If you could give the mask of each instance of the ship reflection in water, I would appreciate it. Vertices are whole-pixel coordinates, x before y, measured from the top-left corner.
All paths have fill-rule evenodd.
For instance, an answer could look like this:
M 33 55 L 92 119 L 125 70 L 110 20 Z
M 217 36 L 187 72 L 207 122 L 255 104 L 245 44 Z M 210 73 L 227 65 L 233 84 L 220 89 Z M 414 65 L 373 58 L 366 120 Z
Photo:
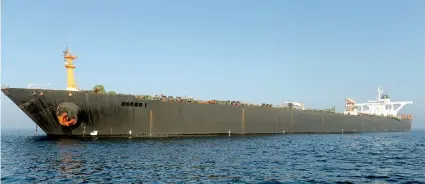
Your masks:
M 77 142 L 76 140 L 68 139 L 58 139 L 57 142 L 57 147 L 59 154 L 60 161 L 59 166 L 60 174 L 64 177 L 63 179 L 69 178 L 70 180 L 75 175 L 79 175 L 78 174 L 77 170 L 82 167 L 84 166 L 80 160 L 83 155 L 82 156 L 80 152 L 72 151 L 79 148 L 75 148 Z
M 222 183 L 241 182 L 255 183 L 262 182 L 305 182 L 318 183 L 322 182 L 385 183 L 425 182 L 424 170 L 425 160 L 425 131 L 374 133 L 350 134 L 333 134 L 254 136 L 226 136 L 195 138 L 143 139 L 48 139 L 43 136 L 34 137 L 34 131 L 25 133 L 14 131 L 6 132 L 2 131 L 2 183 L 80 183 L 84 182 L 93 183 L 140 183 L 163 182 L 169 183 L 208 182 Z

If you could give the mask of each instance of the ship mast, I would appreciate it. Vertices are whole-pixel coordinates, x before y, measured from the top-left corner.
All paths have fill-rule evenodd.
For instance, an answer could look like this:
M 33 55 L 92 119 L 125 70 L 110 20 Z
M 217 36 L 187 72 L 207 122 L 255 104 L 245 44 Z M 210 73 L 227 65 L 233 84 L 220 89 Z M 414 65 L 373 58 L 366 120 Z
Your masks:
M 378 87 L 377 92 L 377 96 L 376 101 L 379 102 L 381 101 L 382 93 L 383 93 L 383 89 L 380 87 Z
M 77 56 L 72 55 L 69 51 L 67 47 L 65 51 L 63 51 L 64 55 L 65 63 L 65 67 L 67 70 L 67 87 L 66 89 L 70 91 L 76 91 L 78 90 L 75 82 L 74 71 L 75 67 L 76 68 L 73 64 L 73 60 L 77 59 Z

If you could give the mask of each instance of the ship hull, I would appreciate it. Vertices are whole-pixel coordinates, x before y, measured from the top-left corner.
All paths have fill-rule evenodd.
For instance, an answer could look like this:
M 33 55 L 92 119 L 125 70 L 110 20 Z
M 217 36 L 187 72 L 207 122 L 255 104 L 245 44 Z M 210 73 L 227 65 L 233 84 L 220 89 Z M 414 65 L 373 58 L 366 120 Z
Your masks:
M 216 104 L 205 104 L 169 101 L 149 100 L 142 100 L 133 95 L 115 95 L 97 94 L 92 92 L 15 88 L 2 89 L 4 94 L 8 97 L 49 136 L 81 137 L 95 135 L 101 137 L 163 137 L 226 134 L 261 134 L 304 133 L 351 133 L 397 131 L 411 131 L 412 120 L 405 119 L 401 120 L 386 117 L 368 116 L 357 116 L 317 111 L 306 111 L 274 108 L 270 108 Z M 75 121 L 69 125 L 61 125 L 61 115 L 64 111 L 72 114 Z

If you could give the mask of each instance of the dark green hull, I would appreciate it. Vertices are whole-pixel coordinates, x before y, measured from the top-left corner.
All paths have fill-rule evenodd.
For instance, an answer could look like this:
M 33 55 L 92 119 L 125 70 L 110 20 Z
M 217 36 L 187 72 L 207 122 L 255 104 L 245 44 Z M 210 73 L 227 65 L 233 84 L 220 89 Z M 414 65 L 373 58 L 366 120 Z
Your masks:
M 57 136 L 90 136 L 90 132 L 97 131 L 97 136 L 154 137 L 177 136 L 222 134 L 258 134 L 307 133 L 340 133 L 400 131 L 411 131 L 411 120 L 399 120 L 391 118 L 366 116 L 356 116 L 325 112 L 311 111 L 289 110 L 277 108 L 248 107 L 217 104 L 205 104 L 181 102 L 152 100 L 141 100 L 132 95 L 106 95 L 80 91 L 49 90 L 17 88 L 9 88 L 1 90 L 48 135 Z M 63 126 L 58 122 L 58 106 L 66 109 L 70 112 L 75 114 L 76 124 L 69 127 Z

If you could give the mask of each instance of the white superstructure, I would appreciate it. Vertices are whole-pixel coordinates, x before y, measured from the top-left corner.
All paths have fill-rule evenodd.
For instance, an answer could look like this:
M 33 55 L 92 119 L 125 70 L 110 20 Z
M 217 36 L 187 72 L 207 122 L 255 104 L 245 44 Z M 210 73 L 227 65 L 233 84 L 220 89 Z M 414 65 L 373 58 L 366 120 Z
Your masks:
M 304 110 L 304 104 L 297 102 L 285 102 L 287 101 L 283 102 L 280 106 L 281 108 L 284 107 L 294 108 Z
M 346 98 L 346 108 L 343 114 L 352 115 L 365 114 L 382 116 L 399 116 L 398 112 L 406 105 L 411 104 L 413 104 L 413 101 L 404 101 L 392 102 L 389 96 L 383 94 L 383 90 L 382 89 L 378 87 L 376 100 L 370 100 L 366 103 L 357 103 L 353 100 L 349 98 Z

